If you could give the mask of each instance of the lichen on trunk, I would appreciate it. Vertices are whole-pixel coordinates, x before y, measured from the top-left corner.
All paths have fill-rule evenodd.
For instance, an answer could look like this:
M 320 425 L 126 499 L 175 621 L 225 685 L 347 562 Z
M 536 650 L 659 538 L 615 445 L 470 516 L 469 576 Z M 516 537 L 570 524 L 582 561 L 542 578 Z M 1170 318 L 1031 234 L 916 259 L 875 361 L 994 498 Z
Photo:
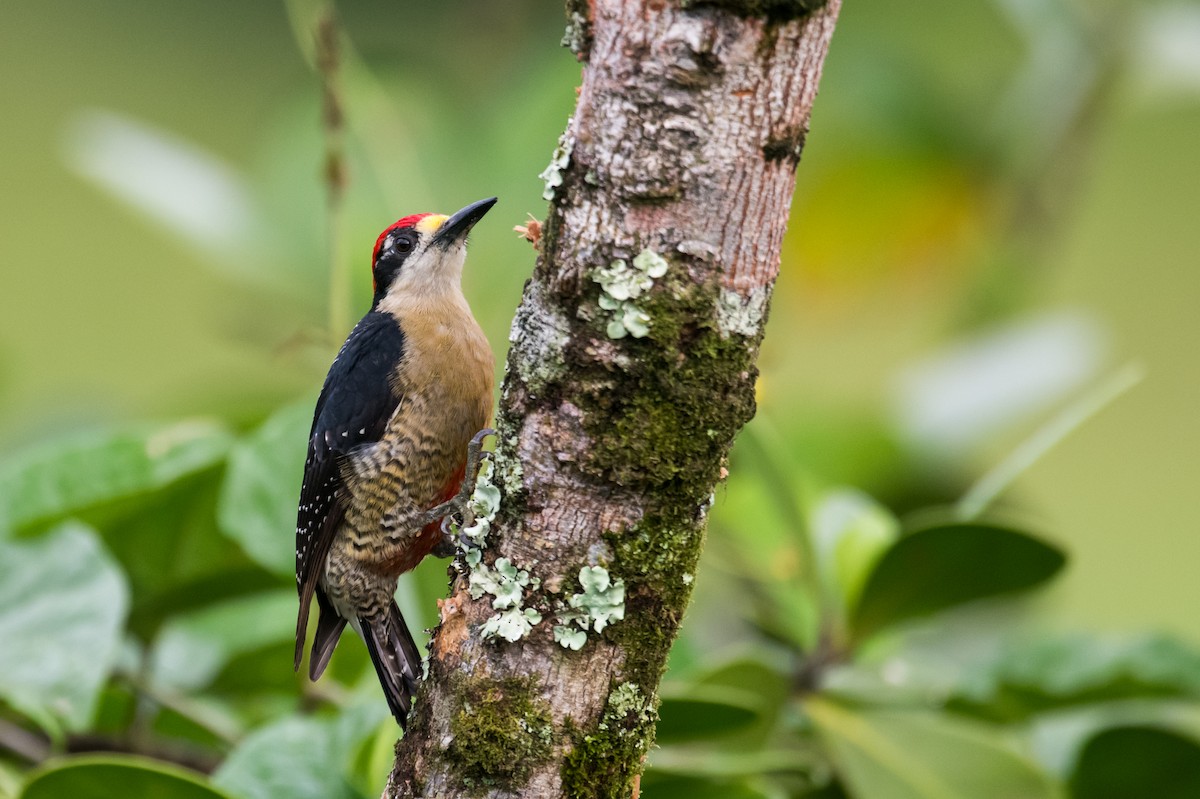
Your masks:
M 578 106 L 543 177 L 551 208 L 541 229 L 540 254 L 515 319 L 497 423 L 497 453 L 491 480 L 503 493 L 482 549 L 462 559 L 433 641 L 430 666 L 386 791 L 386 797 L 627 797 L 653 743 L 659 680 L 694 586 L 708 510 L 735 435 L 755 412 L 756 363 L 800 154 L 821 68 L 840 2 L 693 2 L 570 0 L 568 42 L 585 64 Z

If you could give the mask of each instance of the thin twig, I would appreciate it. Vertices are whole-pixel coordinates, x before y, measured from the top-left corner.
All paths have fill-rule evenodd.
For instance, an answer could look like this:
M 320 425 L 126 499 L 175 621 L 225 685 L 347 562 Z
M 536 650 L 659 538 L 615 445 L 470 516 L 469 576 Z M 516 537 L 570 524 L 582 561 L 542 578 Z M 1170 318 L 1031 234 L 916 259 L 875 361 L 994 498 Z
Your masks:
M 51 746 L 50 742 L 37 734 L 4 719 L 0 719 L 0 747 L 9 751 L 18 757 L 31 763 L 40 763 L 48 757 L 51 751 Z
M 318 18 L 315 34 L 315 54 L 316 68 L 321 79 L 322 102 L 321 120 L 324 137 L 325 153 L 323 169 L 327 200 L 326 222 L 330 278 L 329 334 L 334 341 L 340 341 L 349 328 L 349 279 L 345 255 L 343 230 L 344 198 L 348 180 L 344 143 L 345 120 L 338 76 L 340 64 L 339 38 L 340 32 L 333 6 L 329 3 Z
M 1142 380 L 1144 376 L 1144 369 L 1138 364 L 1128 364 L 1099 385 L 1062 410 L 1014 449 L 1012 453 L 980 478 L 962 497 L 956 505 L 957 516 L 966 519 L 975 518 L 990 506 L 1011 484 L 1016 478 L 1081 425 Z

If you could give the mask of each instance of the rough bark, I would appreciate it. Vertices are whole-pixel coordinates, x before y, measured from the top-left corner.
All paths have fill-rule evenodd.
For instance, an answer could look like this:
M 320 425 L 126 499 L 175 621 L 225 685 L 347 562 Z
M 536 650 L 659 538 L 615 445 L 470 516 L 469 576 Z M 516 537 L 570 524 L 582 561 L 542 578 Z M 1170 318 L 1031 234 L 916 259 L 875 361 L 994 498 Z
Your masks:
M 515 318 L 499 413 L 495 481 L 504 493 L 479 567 L 486 576 L 500 557 L 530 573 L 518 606 L 537 610 L 543 618 L 517 642 L 483 637 L 484 624 L 499 613 L 490 594 L 472 600 L 465 574 L 455 580 L 432 643 L 429 672 L 385 793 L 386 797 L 629 797 L 653 738 L 657 687 L 691 592 L 708 509 L 735 435 L 754 413 L 755 365 L 810 111 L 840 2 L 757 0 L 677 3 L 660 0 L 569 2 L 569 42 L 585 65 L 577 108 L 549 173 L 553 197 L 535 269 Z M 572 595 L 581 594 L 580 569 L 596 565 L 624 585 L 624 614 L 599 633 L 591 626 L 580 651 L 568 649 L 554 639 Z M 631 271 L 640 268 L 658 276 L 637 296 L 622 301 L 612 264 L 621 259 Z M 622 338 L 611 323 L 626 314 L 626 301 L 646 315 L 631 319 Z

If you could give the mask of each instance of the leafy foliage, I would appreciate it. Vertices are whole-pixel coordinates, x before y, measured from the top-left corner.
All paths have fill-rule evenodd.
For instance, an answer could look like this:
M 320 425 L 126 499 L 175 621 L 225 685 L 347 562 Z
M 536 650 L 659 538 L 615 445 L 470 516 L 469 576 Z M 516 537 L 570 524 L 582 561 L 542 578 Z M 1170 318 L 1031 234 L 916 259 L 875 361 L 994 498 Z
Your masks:
M 286 576 L 293 574 L 295 569 L 294 552 L 295 503 L 301 480 L 309 432 L 312 422 L 312 402 L 300 402 L 280 408 L 255 431 L 237 444 L 230 453 L 218 509 L 218 519 L 221 531 L 239 544 L 254 561 L 270 571 Z
M 281 795 L 301 799 L 356 799 L 363 795 L 356 787 L 348 768 L 358 747 L 363 744 L 385 713 L 379 706 L 348 711 L 331 720 L 288 718 L 263 726 L 245 739 L 229 756 L 214 775 L 213 782 L 234 796 L 246 799 L 272 799 Z

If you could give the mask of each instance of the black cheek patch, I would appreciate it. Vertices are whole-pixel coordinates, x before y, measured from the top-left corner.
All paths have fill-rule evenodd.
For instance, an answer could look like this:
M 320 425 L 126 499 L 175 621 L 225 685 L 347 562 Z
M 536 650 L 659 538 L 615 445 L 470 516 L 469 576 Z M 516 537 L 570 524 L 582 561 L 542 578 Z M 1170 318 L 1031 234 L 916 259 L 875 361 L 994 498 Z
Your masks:
M 377 261 L 373 270 L 375 293 L 385 293 L 402 267 L 403 259 L 393 256 L 384 256 Z

